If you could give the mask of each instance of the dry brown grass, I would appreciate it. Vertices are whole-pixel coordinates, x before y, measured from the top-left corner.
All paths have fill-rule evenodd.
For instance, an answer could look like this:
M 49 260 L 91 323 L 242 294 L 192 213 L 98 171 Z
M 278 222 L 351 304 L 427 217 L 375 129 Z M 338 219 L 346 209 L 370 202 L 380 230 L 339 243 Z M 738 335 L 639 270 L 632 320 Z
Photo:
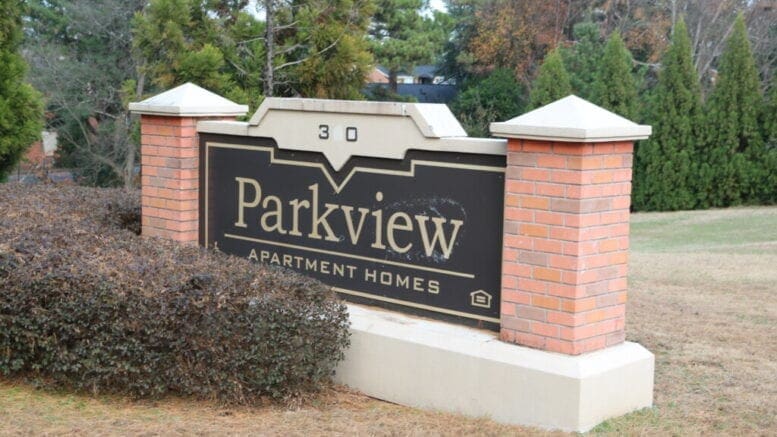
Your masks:
M 777 435 L 777 208 L 744 208 L 720 211 L 640 214 L 633 216 L 633 243 L 627 325 L 629 340 L 639 342 L 656 354 L 655 407 L 603 423 L 594 433 L 644 435 Z M 472 419 L 449 414 L 421 411 L 374 400 L 342 388 L 335 388 L 294 410 L 273 406 L 251 409 L 227 409 L 208 403 L 174 399 L 151 402 L 133 402 L 118 398 L 80 396 L 39 391 L 27 385 L 0 381 L 0 435 L 284 435 L 295 436 L 322 435 L 554 435 L 539 430 L 501 425 L 485 419 Z

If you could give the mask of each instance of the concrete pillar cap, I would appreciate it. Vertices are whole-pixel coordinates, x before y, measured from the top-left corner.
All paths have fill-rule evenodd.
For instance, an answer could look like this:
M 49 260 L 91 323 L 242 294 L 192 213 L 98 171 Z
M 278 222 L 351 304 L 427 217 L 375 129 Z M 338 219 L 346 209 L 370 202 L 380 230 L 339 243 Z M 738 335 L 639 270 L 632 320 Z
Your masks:
M 129 110 L 136 114 L 181 117 L 239 116 L 245 115 L 248 111 L 248 106 L 237 104 L 225 98 L 191 83 L 187 83 L 140 102 L 129 103 Z
M 545 141 L 576 142 L 584 143 L 639 140 L 648 138 L 652 132 L 651 126 L 637 124 L 625 118 L 604 109 L 574 95 L 571 95 L 522 115 L 504 122 L 491 123 L 490 128 L 491 133 L 496 137 Z

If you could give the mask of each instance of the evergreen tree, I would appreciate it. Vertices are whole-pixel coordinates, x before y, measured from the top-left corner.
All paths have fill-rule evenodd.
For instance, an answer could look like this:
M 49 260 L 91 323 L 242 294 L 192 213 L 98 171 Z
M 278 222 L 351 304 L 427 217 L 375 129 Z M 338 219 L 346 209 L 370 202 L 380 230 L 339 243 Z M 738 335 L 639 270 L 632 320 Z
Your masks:
M 625 45 L 618 31 L 614 31 L 609 37 L 595 79 L 593 90 L 592 102 L 606 109 L 632 120 L 637 117 L 637 84 L 632 71 L 632 57 Z
M 548 53 L 541 65 L 537 77 L 533 80 L 530 96 L 530 100 L 529 109 L 534 109 L 546 105 L 571 94 L 572 90 L 569 76 L 566 70 L 561 56 L 560 49 L 556 48 Z
M 19 0 L 0 0 L 0 181 L 4 181 L 9 172 L 13 169 L 29 146 L 40 137 L 42 127 L 43 113 L 41 97 L 29 84 L 25 83 L 26 63 L 19 53 L 22 36 L 22 14 L 23 2 Z
M 589 101 L 593 101 L 594 87 L 597 72 L 601 62 L 604 50 L 604 42 L 601 37 L 598 24 L 590 22 L 575 23 L 573 33 L 574 45 L 570 48 L 562 51 L 565 66 L 569 74 L 573 91 L 576 95 Z
M 765 95 L 764 109 L 762 116 L 762 136 L 765 141 L 764 156 L 762 160 L 760 169 L 761 177 L 757 182 L 757 190 L 756 192 L 759 203 L 766 204 L 777 204 L 777 74 L 772 79 L 769 92 Z
M 296 18 L 300 23 L 295 40 L 309 41 L 304 52 L 299 54 L 303 60 L 293 71 L 294 88 L 300 95 L 308 97 L 342 99 L 361 99 L 365 80 L 374 62 L 369 43 L 365 36 L 375 9 L 373 1 L 353 0 L 309 2 L 296 13 Z
M 486 137 L 490 135 L 489 126 L 491 122 L 505 121 L 520 114 L 525 105 L 525 88 L 517 82 L 512 71 L 506 68 L 495 69 L 488 77 L 478 81 L 470 80 L 466 87 L 459 95 L 453 104 L 453 112 L 462 123 L 470 136 L 477 137 Z
M 718 65 L 718 78 L 706 106 L 705 151 L 707 156 L 708 188 L 708 202 L 710 206 L 726 206 L 749 202 L 757 202 L 759 187 L 763 175 L 759 170 L 761 161 L 764 157 L 764 145 L 758 123 L 762 101 L 759 85 L 759 79 L 747 34 L 743 16 L 740 14 L 736 19 L 734 26 Z
M 637 144 L 634 174 L 633 205 L 636 210 L 667 210 L 688 209 L 696 207 L 694 192 L 696 169 L 694 162 L 697 158 L 702 110 L 700 83 L 692 61 L 691 44 L 684 21 L 680 19 L 676 26 L 670 47 L 663 57 L 657 86 L 650 102 L 650 122 L 654 129 L 650 139 Z
M 416 65 L 431 62 L 441 53 L 445 42 L 445 35 L 437 31 L 434 25 L 434 20 L 424 17 L 421 12 L 428 9 L 428 0 L 377 0 L 377 9 L 372 21 L 370 32 L 372 37 L 373 49 L 377 62 L 389 70 L 389 80 L 392 91 L 397 93 L 397 77 L 400 72 L 411 72 Z

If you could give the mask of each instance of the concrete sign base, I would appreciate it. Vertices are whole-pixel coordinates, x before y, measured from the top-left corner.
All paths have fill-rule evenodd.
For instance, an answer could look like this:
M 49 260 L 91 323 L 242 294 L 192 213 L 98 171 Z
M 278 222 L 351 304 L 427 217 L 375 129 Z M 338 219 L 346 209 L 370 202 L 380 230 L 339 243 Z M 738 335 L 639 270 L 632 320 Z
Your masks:
M 351 345 L 337 371 L 335 380 L 376 398 L 409 406 L 458 413 L 475 417 L 488 417 L 499 422 L 568 431 L 585 432 L 607 419 L 652 406 L 654 355 L 638 344 L 629 342 L 587 354 L 572 356 L 522 347 L 501 342 L 494 333 L 350 304 L 349 309 L 351 321 Z

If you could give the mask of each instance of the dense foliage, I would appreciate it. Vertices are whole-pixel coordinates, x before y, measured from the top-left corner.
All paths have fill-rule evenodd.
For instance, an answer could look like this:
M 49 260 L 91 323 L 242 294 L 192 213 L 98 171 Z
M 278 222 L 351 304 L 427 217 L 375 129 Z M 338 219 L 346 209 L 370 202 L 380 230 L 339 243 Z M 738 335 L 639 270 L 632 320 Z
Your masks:
M 471 135 L 488 136 L 487 125 L 572 93 L 655 129 L 655 138 L 636 147 L 633 206 L 638 209 L 679 209 L 775 202 L 773 142 L 769 142 L 769 95 L 777 61 L 777 10 L 770 1 L 692 0 L 570 1 L 445 0 L 446 11 L 429 9 L 429 0 L 125 0 L 26 0 L 32 11 L 23 18 L 27 43 L 23 51 L 32 64 L 34 84 L 48 97 L 49 127 L 57 130 L 63 143 L 61 164 L 77 167 L 86 183 L 132 185 L 137 179 L 137 130 L 125 104 L 190 80 L 253 108 L 269 95 L 350 99 L 413 100 L 381 87 L 364 87 L 368 74 L 377 64 L 387 68 L 393 86 L 398 75 L 422 63 L 436 64 L 449 82 L 458 86 L 461 95 L 451 106 Z
M 514 117 L 520 114 L 526 105 L 524 88 L 517 82 L 511 71 L 505 68 L 495 70 L 483 80 L 473 81 L 472 86 L 465 86 L 452 106 L 452 110 L 469 134 L 478 137 L 486 137 L 490 135 L 489 128 L 490 123 L 498 120 L 503 121 Z
M 701 129 L 702 104 L 699 80 L 693 65 L 690 41 L 685 24 L 682 19 L 675 29 L 671 45 L 662 59 L 662 69 L 659 73 L 658 80 L 648 111 L 650 115 L 648 122 L 653 125 L 654 130 L 650 139 L 637 144 L 634 174 L 633 203 L 635 210 L 673 210 L 694 208 L 697 201 L 695 193 L 700 185 L 697 176 L 701 155 L 699 150 L 702 144 Z
M 43 119 L 42 104 L 40 96 L 25 80 L 27 65 L 19 52 L 22 38 L 22 14 L 23 2 L 19 0 L 1 0 L 0 5 L 0 183 L 4 180 L 20 159 L 31 143 L 40 137 Z
M 537 76 L 532 84 L 530 95 L 529 109 L 534 109 L 546 105 L 571 94 L 572 90 L 569 76 L 564 65 L 560 50 L 556 49 L 550 52 L 545 58 L 539 69 Z
M 611 34 L 605 46 L 600 65 L 596 71 L 591 100 L 596 104 L 610 111 L 629 119 L 636 119 L 637 113 L 637 85 L 633 70 L 632 57 L 621 38 L 620 33 L 616 31 Z
M 705 141 L 704 184 L 702 206 L 725 206 L 774 200 L 777 187 L 763 187 L 762 182 L 769 172 L 775 172 L 777 168 L 764 168 L 765 150 L 759 122 L 762 100 L 758 74 L 748 38 L 744 20 L 741 14 L 735 21 L 733 30 L 719 63 L 717 82 L 706 105 Z
M 348 342 L 346 308 L 327 286 L 292 272 L 260 266 L 245 260 L 161 240 L 141 238 L 125 227 L 137 229 L 137 193 L 58 187 L 28 187 L 0 184 L 0 202 L 3 206 L 0 231 L 0 375 L 16 375 L 35 379 L 43 385 L 68 387 L 93 392 L 112 392 L 140 396 L 154 396 L 170 393 L 217 399 L 227 402 L 250 403 L 265 395 L 277 399 L 315 390 L 328 381 Z

